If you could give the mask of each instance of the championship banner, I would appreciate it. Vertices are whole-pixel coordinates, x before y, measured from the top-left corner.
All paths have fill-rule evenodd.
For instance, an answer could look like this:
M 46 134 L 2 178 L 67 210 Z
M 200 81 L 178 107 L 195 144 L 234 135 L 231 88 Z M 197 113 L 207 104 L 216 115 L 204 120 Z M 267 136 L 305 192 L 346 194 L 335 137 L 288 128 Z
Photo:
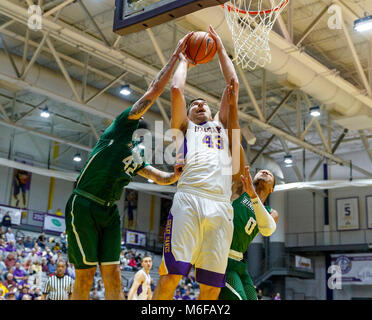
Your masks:
M 61 233 L 64 231 L 65 231 L 65 221 L 64 217 L 61 217 L 53 215 L 48 215 L 47 213 L 44 218 L 44 225 L 43 229 L 46 231 L 58 232 Z
M 352 198 L 348 198 L 336 199 L 337 224 L 337 230 L 352 230 L 359 229 L 359 214 L 358 197 L 354 197 Z
M 11 217 L 11 223 L 15 225 L 20 225 L 21 223 L 22 216 L 22 212 L 20 209 L 7 207 L 3 206 L 0 206 L 0 222 L 2 221 L 3 217 L 6 213 L 7 212 L 9 212 L 9 216 Z
M 13 178 L 11 191 L 10 206 L 21 208 L 27 208 L 28 204 L 29 196 L 30 189 L 31 173 L 24 170 L 14 169 L 13 172 Z
M 128 229 L 125 229 L 125 243 L 128 244 L 135 246 L 139 246 L 144 247 L 146 246 L 146 234 L 142 232 Z
M 342 284 L 365 285 L 372 285 L 372 254 L 331 254 L 331 265 L 337 265 L 340 267 L 342 274 Z

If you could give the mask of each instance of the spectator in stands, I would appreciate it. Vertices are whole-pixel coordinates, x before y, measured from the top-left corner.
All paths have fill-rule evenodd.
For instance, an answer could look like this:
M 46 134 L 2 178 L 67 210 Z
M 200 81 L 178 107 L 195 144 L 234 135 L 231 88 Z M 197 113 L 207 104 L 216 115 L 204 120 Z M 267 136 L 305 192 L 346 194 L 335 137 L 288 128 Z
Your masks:
M 29 255 L 28 254 L 27 260 L 31 260 L 31 264 L 32 264 L 36 261 L 40 261 L 41 259 L 39 255 L 37 253 L 37 249 L 35 248 L 34 247 Z
M 16 262 L 15 267 L 13 274 L 15 281 L 19 282 L 24 279 L 24 278 L 26 274 L 25 270 L 22 268 L 20 262 Z
M 90 300 L 103 300 L 104 298 L 99 292 L 98 294 L 97 288 L 94 288 L 90 295 Z
M 41 291 L 39 287 L 35 286 L 35 288 L 34 286 L 32 291 L 31 289 L 31 294 L 32 300 L 37 300 L 37 298 L 40 298 L 40 300 L 42 296 Z
M 62 244 L 65 243 L 67 244 L 67 235 L 65 231 L 63 231 L 60 235 L 61 242 Z
M 138 271 L 137 263 L 134 257 L 132 256 L 129 261 L 128 266 L 132 267 L 133 272 L 134 271 Z
M 6 240 L 6 242 L 10 243 L 8 242 L 13 241 L 15 244 L 15 236 L 12 232 L 11 228 L 10 227 L 7 229 L 7 233 L 5 234 Z
M 280 293 L 276 293 L 276 294 L 273 300 L 281 300 Z
M 44 232 L 42 232 L 42 234 L 38 237 L 37 242 L 38 245 L 43 249 L 45 248 L 47 240 Z
M 32 241 L 30 236 L 27 236 L 24 242 L 24 247 L 27 248 L 32 249 L 34 246 L 34 242 Z
M 49 247 L 46 247 L 44 251 L 42 252 L 42 256 L 46 258 L 48 262 L 52 259 L 53 259 L 53 253 L 50 249 Z
M 73 279 L 75 279 L 75 269 L 73 264 L 72 263 L 68 263 L 67 272 L 68 275 Z
M 262 300 L 263 298 L 263 294 L 261 289 L 259 289 L 257 293 L 257 298 L 258 300 Z
M 18 289 L 19 293 L 20 292 L 17 298 L 17 300 L 24 300 L 22 299 L 24 295 L 29 295 L 29 286 L 27 285 L 24 286 L 20 288 L 22 289 Z
M 8 300 L 16 300 L 16 296 L 17 290 L 16 288 L 9 288 L 9 292 L 6 294 L 5 299 Z
M 1 281 L 0 283 L 0 296 L 4 297 L 9 290 L 8 289 Z
M 67 247 L 66 243 L 62 243 L 62 246 L 61 251 L 66 254 L 67 252 Z
M 10 252 L 16 252 L 17 250 L 16 246 L 15 245 L 14 241 L 10 241 L 6 247 L 5 246 L 5 251 Z
M 52 249 L 52 251 L 56 253 L 61 250 L 60 244 L 57 242 L 56 242 Z
M 3 217 L 1 225 L 6 228 L 12 227 L 11 226 L 11 218 L 9 214 L 9 211 L 7 211 Z
M 14 267 L 16 263 L 15 253 L 11 252 L 9 252 L 4 262 L 8 270 L 12 267 Z
M 21 286 L 28 285 L 30 284 L 28 282 L 29 278 L 27 274 L 26 273 L 25 276 L 24 275 L 23 280 L 19 281 L 18 284 L 19 285 L 23 285 Z
M 124 250 L 122 250 L 120 257 L 120 261 L 122 269 L 126 271 L 131 271 L 134 269 L 130 266 L 129 265 L 129 260 L 124 253 Z
M 4 295 L 4 291 L 1 286 L 1 283 L 0 286 L 0 300 L 5 300 Z
M 59 207 L 55 213 L 55 215 L 59 216 L 63 216 L 63 214 L 60 208 Z
M 17 242 L 16 243 L 16 249 L 19 250 L 23 250 L 24 248 L 24 243 L 23 238 L 18 238 Z
M 0 276 L 1 276 L 3 272 L 7 270 L 7 267 L 4 262 L 3 259 L 2 255 L 0 253 Z
M 52 258 L 48 264 L 48 273 L 50 274 L 54 274 L 56 272 L 57 266 L 55 260 Z
M 173 299 L 174 300 L 182 300 L 181 292 L 179 288 L 177 288 L 176 291 L 176 293 Z
M 23 252 L 22 250 L 19 256 L 18 254 L 18 260 L 21 264 L 23 266 L 27 259 L 27 252 L 23 250 Z
M 15 287 L 15 289 L 17 285 L 15 281 L 14 280 L 13 274 L 10 272 L 9 271 L 6 277 L 6 279 L 7 280 L 3 281 L 3 285 L 10 291 L 10 287 Z
M 49 272 L 48 262 L 47 260 L 44 256 L 42 259 L 41 265 L 42 269 L 42 272 L 45 272 L 47 275 Z
M 142 256 L 141 253 L 137 253 L 139 254 L 135 256 L 136 264 L 137 262 L 137 267 L 141 267 Z
M 182 300 L 191 300 L 190 294 L 190 290 L 191 289 L 187 288 L 184 295 L 182 296 Z
M 104 297 L 105 291 L 103 282 L 100 278 L 97 283 L 97 291 L 102 294 L 103 294 Z

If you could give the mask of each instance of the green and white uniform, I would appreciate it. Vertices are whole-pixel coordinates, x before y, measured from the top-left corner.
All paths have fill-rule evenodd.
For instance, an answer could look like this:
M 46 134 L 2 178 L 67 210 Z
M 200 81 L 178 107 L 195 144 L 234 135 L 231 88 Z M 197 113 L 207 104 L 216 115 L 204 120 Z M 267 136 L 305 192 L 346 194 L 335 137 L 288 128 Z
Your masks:
M 235 200 L 232 204 L 234 211 L 234 217 L 233 221 L 234 225 L 234 231 L 228 261 L 228 265 L 226 271 L 226 285 L 221 290 L 219 298 L 221 300 L 257 300 L 257 296 L 256 291 L 250 276 L 247 270 L 246 264 L 243 260 L 243 255 L 254 238 L 259 232 L 251 199 L 247 193 L 243 193 L 239 198 Z M 270 212 L 272 208 L 265 206 L 266 210 Z
M 143 160 L 143 152 L 132 139 L 133 132 L 138 128 L 139 120 L 132 120 L 128 119 L 131 107 L 120 114 L 104 132 L 91 153 L 87 162 L 76 180 L 74 190 L 66 205 L 66 230 L 68 237 L 68 257 L 77 269 L 89 268 L 101 264 L 119 264 L 119 258 L 121 247 L 120 219 L 118 210 L 115 202 L 120 199 L 125 187 L 136 173 L 147 165 Z

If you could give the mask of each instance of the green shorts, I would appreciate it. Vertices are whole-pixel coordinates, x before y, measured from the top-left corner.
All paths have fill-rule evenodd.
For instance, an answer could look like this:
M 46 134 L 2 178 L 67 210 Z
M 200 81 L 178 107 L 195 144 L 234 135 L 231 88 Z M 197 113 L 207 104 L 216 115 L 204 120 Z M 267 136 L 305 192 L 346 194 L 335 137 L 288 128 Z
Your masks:
M 67 202 L 65 214 L 66 226 L 66 231 L 68 238 L 68 260 L 72 263 L 76 269 L 84 269 L 91 268 L 98 265 L 106 265 L 119 264 L 119 260 L 121 248 L 120 218 L 117 206 L 106 207 L 98 204 L 91 200 L 84 197 L 72 194 Z
M 246 268 L 246 264 L 242 261 L 237 261 L 230 258 L 228 260 L 228 265 L 226 271 L 226 282 L 225 287 L 222 288 L 219 296 L 219 300 L 257 300 L 257 293 L 251 278 Z

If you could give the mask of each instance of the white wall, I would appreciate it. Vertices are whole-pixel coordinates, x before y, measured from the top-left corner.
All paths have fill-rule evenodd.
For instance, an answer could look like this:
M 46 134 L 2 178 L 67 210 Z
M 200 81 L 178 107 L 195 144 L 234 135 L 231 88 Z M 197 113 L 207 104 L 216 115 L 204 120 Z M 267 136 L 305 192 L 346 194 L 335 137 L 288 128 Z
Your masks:
M 161 198 L 144 193 L 140 191 L 138 195 L 137 210 L 137 230 L 141 231 L 146 232 L 158 233 L 159 231 L 160 218 Z M 151 201 L 154 201 L 153 206 L 154 204 L 153 226 L 150 230 L 151 222 Z

